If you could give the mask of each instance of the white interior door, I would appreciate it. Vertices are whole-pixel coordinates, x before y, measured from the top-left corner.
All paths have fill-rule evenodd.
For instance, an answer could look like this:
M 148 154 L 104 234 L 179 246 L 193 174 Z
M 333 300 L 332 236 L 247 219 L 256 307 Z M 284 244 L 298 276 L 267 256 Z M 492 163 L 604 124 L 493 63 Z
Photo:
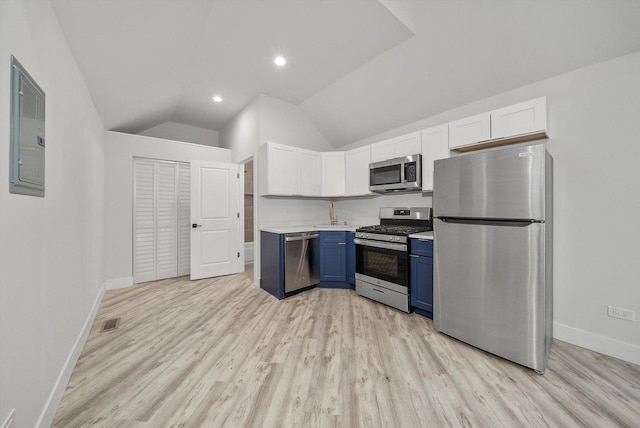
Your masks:
M 239 165 L 217 162 L 191 161 L 191 280 L 241 272 L 244 267 L 243 234 L 243 216 L 240 212 L 240 202 L 241 193 L 239 169 Z

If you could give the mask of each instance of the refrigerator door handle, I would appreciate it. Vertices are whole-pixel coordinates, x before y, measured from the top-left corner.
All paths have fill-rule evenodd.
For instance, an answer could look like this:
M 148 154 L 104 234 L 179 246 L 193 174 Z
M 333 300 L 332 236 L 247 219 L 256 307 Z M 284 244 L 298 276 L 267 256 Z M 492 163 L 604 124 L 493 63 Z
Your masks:
M 466 224 L 470 224 L 494 226 L 526 227 L 532 224 L 545 222 L 544 220 L 528 219 L 493 219 L 481 218 L 459 217 L 452 217 L 443 216 L 435 218 L 445 223 Z

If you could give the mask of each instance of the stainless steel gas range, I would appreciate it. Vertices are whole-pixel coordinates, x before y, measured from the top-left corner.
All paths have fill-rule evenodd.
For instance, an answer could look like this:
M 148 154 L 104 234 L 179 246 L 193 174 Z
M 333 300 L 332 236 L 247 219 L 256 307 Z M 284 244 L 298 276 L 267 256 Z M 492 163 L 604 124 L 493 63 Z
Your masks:
M 380 224 L 358 228 L 355 235 L 356 253 L 356 293 L 406 312 L 410 312 L 409 298 L 410 294 L 409 239 L 410 234 L 432 230 L 432 213 L 430 207 L 391 207 L 380 209 Z

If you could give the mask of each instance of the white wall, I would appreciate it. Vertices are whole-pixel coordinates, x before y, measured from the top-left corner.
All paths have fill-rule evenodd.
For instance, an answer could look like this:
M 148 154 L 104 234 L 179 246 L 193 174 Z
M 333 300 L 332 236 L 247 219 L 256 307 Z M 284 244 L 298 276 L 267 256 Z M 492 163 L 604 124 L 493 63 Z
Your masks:
M 297 106 L 275 98 L 260 94 L 254 99 L 239 113 L 226 124 L 220 132 L 220 147 L 232 149 L 235 162 L 242 162 L 254 156 L 257 147 L 269 141 L 287 145 L 321 151 L 331 151 L 333 148 Z
M 259 95 L 228 123 L 220 132 L 220 146 L 232 149 L 234 162 L 242 162 L 254 157 L 254 195 L 260 195 L 259 180 L 260 162 L 257 156 L 257 147 L 269 141 L 319 151 L 329 151 L 334 150 L 301 110 L 297 106 L 281 100 L 264 95 Z M 258 283 L 260 275 L 260 240 L 259 233 L 261 226 L 284 224 L 309 224 L 309 222 L 328 223 L 328 201 L 318 200 L 301 200 L 286 198 L 268 198 L 256 196 L 254 203 L 254 229 L 257 234 L 254 238 L 255 248 L 255 276 Z
M 233 162 L 239 163 L 253 157 L 256 149 L 260 143 L 260 96 L 255 98 L 225 125 L 220 131 L 220 146 L 232 150 L 233 156 Z
M 338 217 L 340 223 L 346 221 L 351 225 L 361 226 L 375 224 L 379 224 L 379 209 L 383 207 L 432 207 L 432 198 L 430 193 L 415 192 L 411 193 L 389 194 L 362 198 L 346 199 L 337 200 L 335 203 L 335 212 Z
M 260 111 L 260 145 L 270 141 L 291 146 L 320 151 L 330 151 L 334 149 L 322 135 L 299 107 L 284 101 L 264 95 L 259 95 Z
M 640 255 L 640 224 L 637 219 L 640 208 L 639 190 L 640 174 L 640 52 L 588 67 L 473 103 L 350 145 L 350 148 L 458 119 L 522 101 L 546 95 L 548 100 L 550 137 L 546 146 L 554 158 L 555 187 L 554 198 L 554 337 L 607 354 L 640 364 Z M 607 317 L 607 305 L 635 310 L 636 322 L 631 322 Z M 340 201 L 336 209 L 354 217 L 362 214 L 364 201 Z M 378 205 L 386 200 L 384 196 L 375 200 Z
M 298 107 L 287 102 L 264 95 L 260 95 L 250 103 L 223 128 L 220 133 L 220 146 L 233 150 L 233 162 L 242 162 L 257 155 L 256 151 L 259 146 L 269 141 L 319 151 L 329 151 L 334 150 Z M 305 202 L 282 198 L 276 198 L 270 199 L 260 198 L 259 204 L 263 204 L 261 208 L 256 210 L 256 216 L 263 224 L 281 221 L 286 217 L 290 221 L 303 221 L 308 219 L 310 200 Z M 254 183 L 258 183 L 259 162 L 255 158 L 254 167 Z M 254 194 L 259 194 L 257 188 Z
M 260 214 L 262 227 L 270 227 L 304 225 L 322 224 L 326 225 L 330 223 L 329 212 L 329 199 L 300 199 L 284 197 L 261 197 L 261 207 Z
M 188 162 L 192 160 L 201 160 L 225 162 L 231 162 L 231 150 L 141 136 L 107 131 L 105 139 L 105 274 L 107 288 L 116 288 L 133 284 L 133 158 L 137 157 Z
M 49 426 L 82 346 L 103 290 L 104 155 L 103 150 L 104 130 L 81 74 L 60 29 L 49 1 L 1 0 L 0 5 L 0 160 L 0 306 L 0 424 L 12 409 L 16 409 L 15 420 L 17 427 Z M 15 55 L 46 93 L 46 189 L 44 198 L 10 194 L 8 181 L 9 143 L 10 54 Z
M 163 139 L 179 141 L 217 147 L 219 144 L 219 135 L 218 131 L 183 124 L 170 121 L 168 121 L 148 129 L 139 133 L 139 135 L 154 137 Z

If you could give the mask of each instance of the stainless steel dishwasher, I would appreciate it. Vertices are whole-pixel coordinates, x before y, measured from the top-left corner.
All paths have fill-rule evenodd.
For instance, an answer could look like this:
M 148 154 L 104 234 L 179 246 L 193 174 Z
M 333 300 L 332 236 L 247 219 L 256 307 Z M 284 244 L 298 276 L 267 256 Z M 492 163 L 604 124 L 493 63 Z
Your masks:
M 302 232 L 285 234 L 285 294 L 308 287 L 319 283 L 319 234 L 312 232 Z

